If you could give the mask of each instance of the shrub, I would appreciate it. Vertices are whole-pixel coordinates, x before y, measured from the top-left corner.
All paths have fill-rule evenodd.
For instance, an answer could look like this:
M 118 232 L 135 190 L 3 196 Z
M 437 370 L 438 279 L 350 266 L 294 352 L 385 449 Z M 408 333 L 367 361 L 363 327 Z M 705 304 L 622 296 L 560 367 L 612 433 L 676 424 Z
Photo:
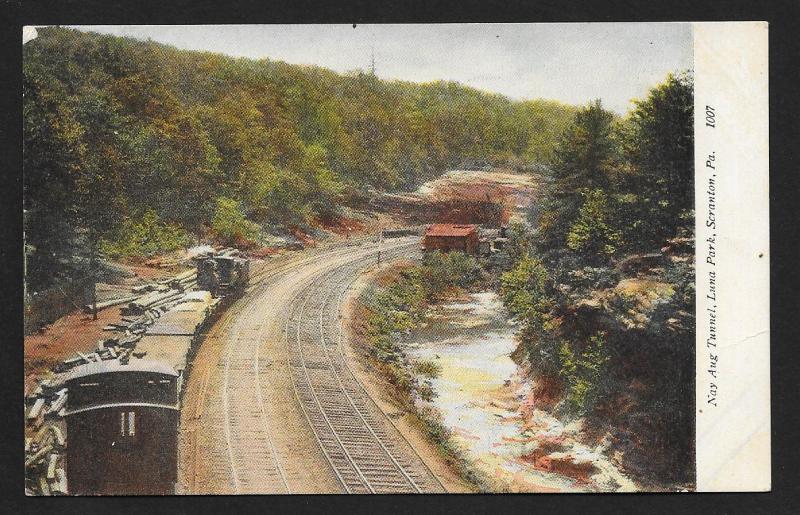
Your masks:
M 261 228 L 256 224 L 246 219 L 242 211 L 240 203 L 236 200 L 224 197 L 218 197 L 216 203 L 216 208 L 212 223 L 212 229 L 220 238 L 228 243 L 233 243 L 245 240 L 252 240 L 256 239 Z
M 561 374 L 565 379 L 568 386 L 567 405 L 570 412 L 581 415 L 591 411 L 600 396 L 609 356 L 606 344 L 606 336 L 604 332 L 598 331 L 590 338 L 588 343 L 581 353 L 576 353 L 566 341 L 562 342 L 559 352 L 559 357 L 562 364 Z
M 426 293 L 427 298 L 433 300 L 440 299 L 450 288 L 467 288 L 476 284 L 483 278 L 483 271 L 477 259 L 462 252 L 453 252 L 443 253 L 436 251 L 425 255 L 420 272 L 421 283 Z
M 413 363 L 412 367 L 415 373 L 421 376 L 432 379 L 438 377 L 440 374 L 442 369 L 440 365 L 435 361 L 429 360 L 418 360 Z
M 508 272 L 502 274 L 500 295 L 504 304 L 512 316 L 523 323 L 523 325 L 541 329 L 548 318 L 548 314 L 552 305 L 552 301 L 546 291 L 547 279 L 547 272 L 540 260 L 527 255 L 518 261 L 513 269 Z
M 567 235 L 567 248 L 579 253 L 589 262 L 605 262 L 615 253 L 622 242 L 620 232 L 613 228 L 610 223 L 611 215 L 608 199 L 603 190 L 595 189 L 584 193 L 584 202 L 579 211 L 577 220 L 572 224 Z
M 148 210 L 137 220 L 126 218 L 114 232 L 111 238 L 101 241 L 101 251 L 106 255 L 112 258 L 133 257 L 145 257 L 154 255 L 158 253 L 172 251 L 186 246 L 190 243 L 191 239 L 187 232 L 179 226 L 163 222 L 154 210 Z

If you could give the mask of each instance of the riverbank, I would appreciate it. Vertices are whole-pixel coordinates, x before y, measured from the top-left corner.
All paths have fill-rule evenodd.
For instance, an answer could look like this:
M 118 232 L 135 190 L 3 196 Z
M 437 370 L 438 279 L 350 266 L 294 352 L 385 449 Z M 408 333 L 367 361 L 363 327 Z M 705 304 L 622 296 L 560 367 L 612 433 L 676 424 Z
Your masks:
M 441 301 L 428 304 L 404 332 L 392 332 L 392 338 L 402 355 L 402 360 L 377 358 L 375 347 L 376 336 L 368 331 L 369 314 L 363 299 L 365 290 L 374 295 L 374 288 L 387 288 L 399 281 L 410 281 L 402 271 L 414 265 L 395 265 L 374 271 L 358 282 L 345 310 L 348 332 L 348 357 L 367 390 L 450 491 L 485 492 L 592 492 L 637 491 L 637 485 L 622 473 L 613 458 L 607 455 L 607 442 L 589 446 L 581 419 L 562 421 L 533 404 L 534 385 L 526 370 L 511 358 L 517 347 L 515 325 L 509 321 L 497 295 L 490 291 L 455 290 Z
M 442 371 L 431 383 L 436 396 L 430 401 L 416 401 L 420 407 L 431 406 L 442 414 L 443 424 L 452 431 L 454 441 L 464 452 L 476 470 L 493 481 L 504 492 L 595 492 L 636 491 L 637 487 L 606 454 L 605 445 L 587 446 L 581 418 L 565 422 L 532 404 L 532 393 L 534 380 L 511 357 L 517 347 L 515 326 L 508 319 L 495 292 L 485 291 L 467 294 L 463 299 L 434 306 L 426 321 L 403 340 L 411 359 L 434 360 Z

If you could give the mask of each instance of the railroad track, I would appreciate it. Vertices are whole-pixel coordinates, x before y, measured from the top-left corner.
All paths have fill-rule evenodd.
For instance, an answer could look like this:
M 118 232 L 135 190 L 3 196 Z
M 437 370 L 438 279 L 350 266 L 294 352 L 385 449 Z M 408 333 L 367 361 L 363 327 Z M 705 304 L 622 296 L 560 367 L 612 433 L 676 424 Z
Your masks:
M 341 326 L 339 312 L 342 296 L 367 263 L 376 260 L 374 251 L 354 261 L 328 270 L 311 278 L 298 290 L 290 304 L 286 324 L 286 342 L 290 350 L 288 362 L 296 395 L 320 447 L 347 493 L 408 493 L 443 492 L 444 488 L 378 408 L 349 369 L 341 349 Z M 417 241 L 385 250 L 387 260 L 401 255 Z
M 255 299 L 248 301 L 236 317 L 227 317 L 220 328 L 221 333 L 228 333 L 227 338 L 231 339 L 224 356 L 222 392 L 223 429 L 234 494 L 261 493 L 291 494 L 292 490 L 273 441 L 273 429 L 269 424 L 262 389 L 271 387 L 269 382 L 261 373 L 260 348 L 266 336 L 266 325 L 259 313 L 265 307 L 255 300 L 258 296 L 254 295 Z M 256 274 L 248 291 L 265 288 L 277 280 L 317 260 L 317 255 L 263 269 Z M 326 253 L 326 257 L 336 257 L 359 251 L 359 246 L 346 246 Z M 205 390 L 198 403 L 204 403 Z
M 245 326 L 254 316 L 260 305 L 254 302 L 249 305 L 234 330 L 235 343 L 228 346 L 224 363 L 223 396 L 224 428 L 235 493 L 262 493 L 266 490 L 271 493 L 292 493 L 273 443 L 272 432 L 265 409 L 262 393 L 263 380 L 260 376 L 260 349 L 265 330 L 263 322 L 255 327 Z
M 211 462 L 217 464 L 203 482 L 197 483 L 197 420 L 206 403 L 210 369 L 204 372 L 195 401 L 195 423 L 189 431 L 194 461 L 189 478 L 192 492 L 209 488 L 220 493 L 288 493 L 309 491 L 307 469 L 297 464 L 297 452 L 307 452 L 307 444 L 296 446 L 285 431 L 299 431 L 308 435 L 302 442 L 316 441 L 320 463 L 327 461 L 333 474 L 321 484 L 330 484 L 321 491 L 333 492 L 337 482 L 347 493 L 386 493 L 443 492 L 441 485 L 391 423 L 372 401 L 349 370 L 340 348 L 341 326 L 339 311 L 342 295 L 369 264 L 375 262 L 377 248 L 357 243 L 323 251 L 298 260 L 267 265 L 253 275 L 247 296 L 234 303 L 212 331 L 213 338 L 227 342 L 219 355 L 217 380 L 212 380 L 210 412 L 211 431 L 217 431 L 219 445 L 210 456 Z M 278 356 L 264 356 L 262 347 L 280 328 L 270 328 L 269 305 L 264 304 L 273 288 L 292 291 L 292 298 L 283 297 L 280 302 L 285 308 L 285 340 L 279 363 L 272 362 Z M 282 391 L 298 401 L 297 413 L 306 428 L 293 430 L 281 425 L 280 410 L 270 395 Z M 419 243 L 394 239 L 383 252 L 387 260 L 401 254 Z M 269 378 L 284 384 L 283 390 L 275 389 Z M 206 443 L 204 454 L 208 456 L 209 448 Z

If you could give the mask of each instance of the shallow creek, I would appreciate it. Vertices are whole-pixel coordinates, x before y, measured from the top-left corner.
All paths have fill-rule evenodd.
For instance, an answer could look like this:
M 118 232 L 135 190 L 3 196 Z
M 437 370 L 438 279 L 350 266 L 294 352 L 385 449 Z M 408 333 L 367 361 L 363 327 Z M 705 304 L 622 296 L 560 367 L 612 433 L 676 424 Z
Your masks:
M 530 384 L 510 356 L 516 345 L 514 338 L 515 327 L 507 318 L 497 295 L 492 292 L 473 293 L 461 301 L 438 306 L 426 323 L 412 333 L 406 341 L 409 356 L 415 359 L 433 360 L 441 366 L 441 374 L 431 382 L 437 396 L 431 404 L 441 412 L 444 423 L 478 469 L 509 491 L 546 492 L 608 491 L 635 491 L 635 485 L 620 472 L 603 453 L 603 447 L 589 448 L 578 441 L 581 429 L 580 421 L 565 424 L 543 411 L 535 409 L 530 400 Z

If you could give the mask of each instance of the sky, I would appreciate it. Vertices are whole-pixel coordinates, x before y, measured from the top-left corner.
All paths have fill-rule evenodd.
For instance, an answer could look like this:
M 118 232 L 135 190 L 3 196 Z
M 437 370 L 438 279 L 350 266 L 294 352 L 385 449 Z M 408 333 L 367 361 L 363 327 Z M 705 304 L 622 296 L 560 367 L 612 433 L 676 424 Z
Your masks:
M 667 73 L 691 69 L 693 57 L 691 25 L 687 23 L 575 23 L 571 24 L 430 24 L 406 25 L 300 25 L 116 26 L 80 26 L 79 29 L 157 41 L 184 49 L 211 51 L 237 57 L 266 58 L 297 64 L 312 64 L 343 72 L 369 69 L 374 54 L 376 75 L 383 79 L 398 79 L 419 82 L 450 80 L 517 99 L 547 98 L 573 104 L 584 104 L 599 97 L 606 107 L 623 114 L 631 107 L 630 99 L 646 97 L 648 89 L 664 79 Z

